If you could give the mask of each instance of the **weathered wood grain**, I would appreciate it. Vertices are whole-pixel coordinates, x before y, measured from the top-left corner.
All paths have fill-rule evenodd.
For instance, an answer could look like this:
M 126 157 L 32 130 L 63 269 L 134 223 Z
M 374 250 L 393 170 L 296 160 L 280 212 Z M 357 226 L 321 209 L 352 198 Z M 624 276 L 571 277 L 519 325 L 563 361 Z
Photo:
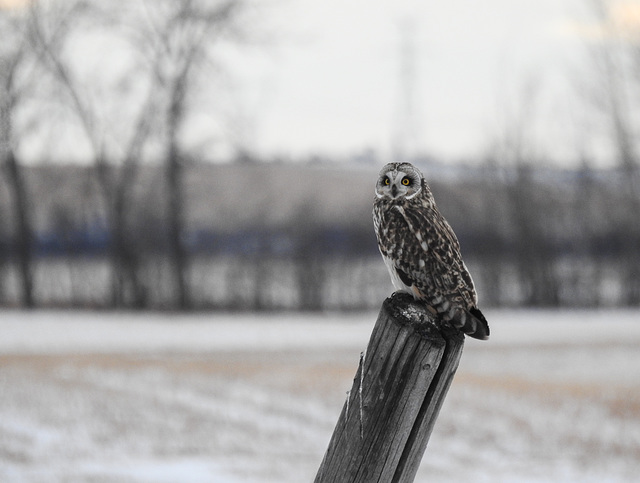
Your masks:
M 362 354 L 356 375 L 315 480 L 316 483 L 350 482 L 355 483 L 387 482 L 407 483 L 413 481 L 428 442 L 429 437 L 461 357 L 464 337 L 455 330 L 439 327 L 437 319 L 421 305 L 405 294 L 395 294 L 384 301 L 366 351 Z

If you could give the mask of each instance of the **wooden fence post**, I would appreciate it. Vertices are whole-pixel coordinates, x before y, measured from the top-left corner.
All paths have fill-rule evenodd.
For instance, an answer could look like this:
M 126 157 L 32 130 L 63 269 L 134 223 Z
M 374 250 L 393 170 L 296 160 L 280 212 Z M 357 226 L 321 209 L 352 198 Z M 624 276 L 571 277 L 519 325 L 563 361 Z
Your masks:
M 359 367 L 328 447 L 315 479 L 315 483 L 408 483 L 413 482 L 437 417 L 462 355 L 464 336 L 458 331 L 439 326 L 437 318 L 407 294 L 395 294 L 384 301 L 366 351 L 361 354 Z

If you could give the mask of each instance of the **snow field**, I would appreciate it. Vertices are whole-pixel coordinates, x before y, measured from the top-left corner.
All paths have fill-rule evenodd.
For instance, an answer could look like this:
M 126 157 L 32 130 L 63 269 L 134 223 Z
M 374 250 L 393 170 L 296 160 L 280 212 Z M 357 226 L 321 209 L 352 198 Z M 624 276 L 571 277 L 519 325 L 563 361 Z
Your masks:
M 0 311 L 0 482 L 184 482 L 251 483 L 312 481 L 355 373 L 360 352 L 365 347 L 377 314 L 343 315 L 183 315 Z M 631 311 L 587 312 L 488 311 L 493 337 L 487 342 L 467 340 L 460 366 L 437 423 L 416 482 L 458 482 L 469 481 L 514 482 L 632 482 L 640 472 L 640 313 Z

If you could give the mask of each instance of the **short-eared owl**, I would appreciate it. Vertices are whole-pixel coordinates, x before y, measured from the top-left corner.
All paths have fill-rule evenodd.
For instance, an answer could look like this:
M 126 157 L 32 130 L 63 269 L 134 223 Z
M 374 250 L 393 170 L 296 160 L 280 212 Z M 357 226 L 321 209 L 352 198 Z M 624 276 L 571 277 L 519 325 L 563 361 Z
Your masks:
M 396 290 L 412 293 L 414 298 L 425 302 L 429 309 L 470 336 L 479 339 L 487 339 L 489 335 L 488 323 L 477 307 L 477 296 L 472 279 L 461 257 L 459 242 L 451 227 L 438 210 L 431 192 L 421 172 L 409 163 L 389 163 L 381 169 L 376 186 L 373 214 L 375 230 L 379 248 Z

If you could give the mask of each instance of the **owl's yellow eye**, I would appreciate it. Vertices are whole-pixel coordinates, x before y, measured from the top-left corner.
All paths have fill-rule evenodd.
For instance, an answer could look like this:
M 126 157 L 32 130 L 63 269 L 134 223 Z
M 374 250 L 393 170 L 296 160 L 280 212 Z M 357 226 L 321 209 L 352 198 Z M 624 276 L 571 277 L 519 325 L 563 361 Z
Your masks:
M 385 177 L 384 180 L 384 184 L 388 186 L 390 183 L 390 179 L 387 177 Z
M 403 178 L 401 182 L 404 186 L 408 186 L 410 183 L 410 179 L 408 177 L 404 177 L 406 178 Z

